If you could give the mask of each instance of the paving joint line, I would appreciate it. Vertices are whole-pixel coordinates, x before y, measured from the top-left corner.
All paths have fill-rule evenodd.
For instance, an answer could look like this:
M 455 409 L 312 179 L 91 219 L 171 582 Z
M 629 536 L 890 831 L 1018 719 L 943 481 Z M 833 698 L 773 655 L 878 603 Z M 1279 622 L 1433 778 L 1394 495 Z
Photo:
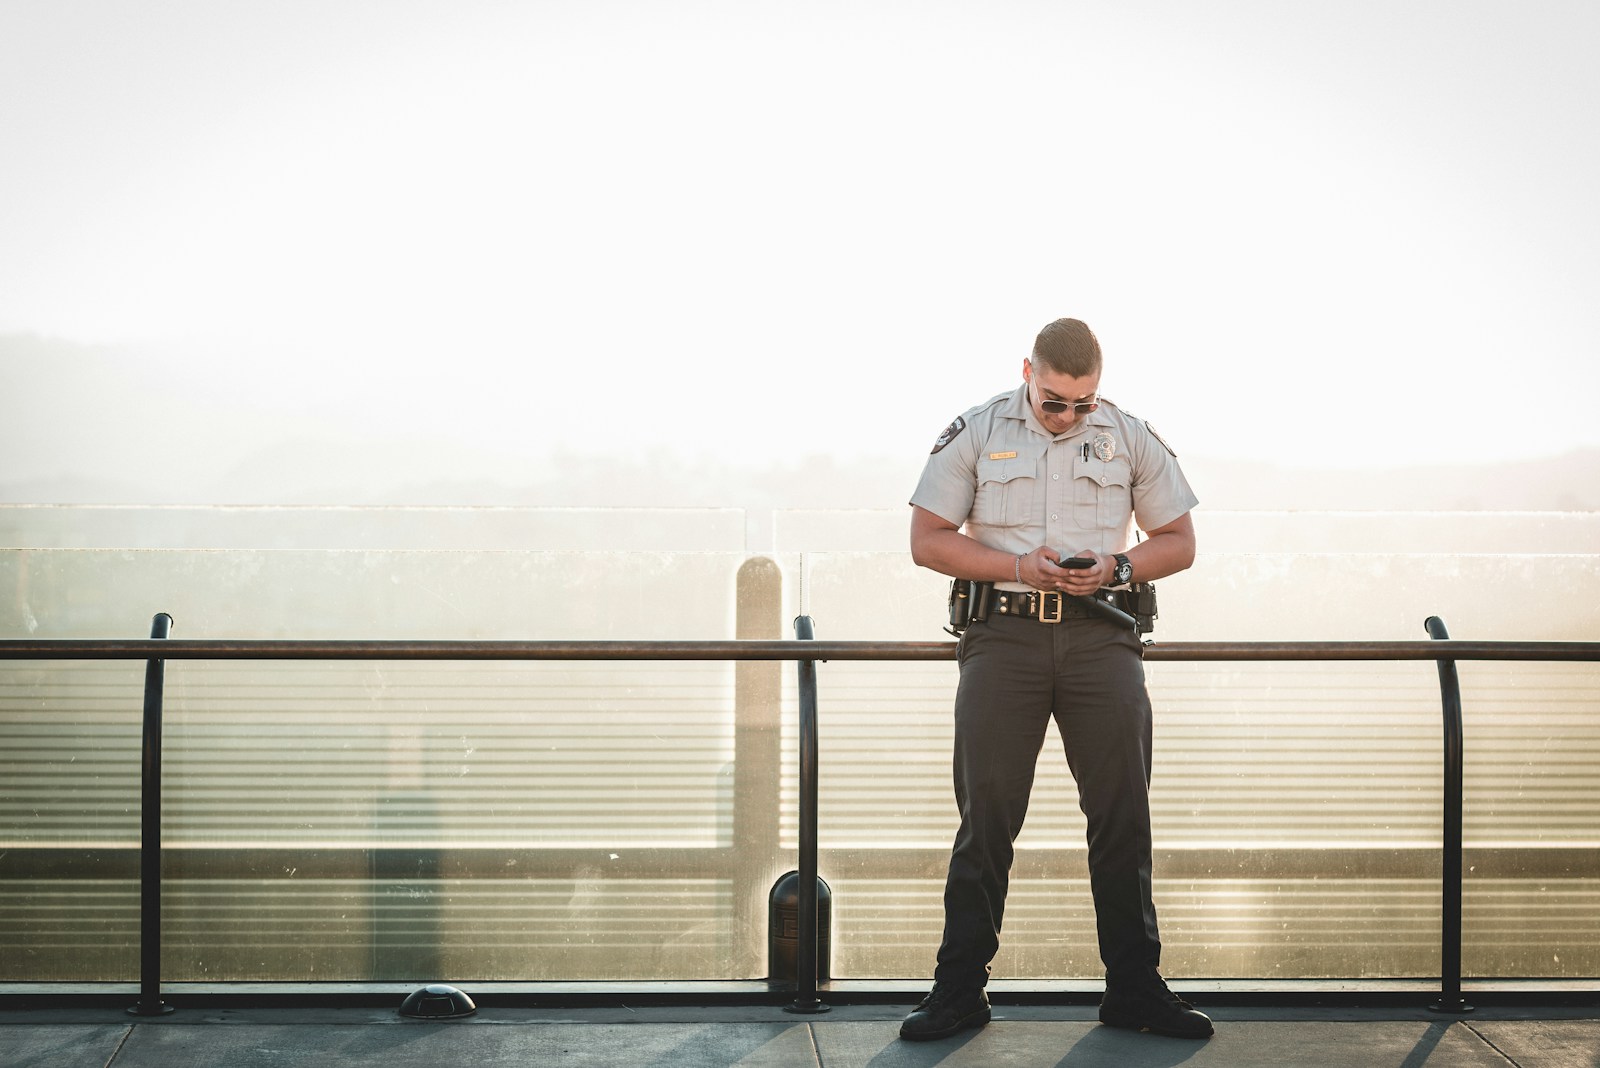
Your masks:
M 1462 1026 L 1504 1059 L 1507 1063 L 1515 1068 L 1522 1068 L 1521 1065 L 1489 1039 L 1470 1023 L 1461 1020 Z
M 108 1058 L 103 1068 L 110 1068 L 131 1036 L 134 1030 L 138 1025 L 136 1022 L 128 1025 L 122 1037 Z
M 806 1023 L 807 1033 L 812 1047 L 814 1058 L 818 1068 L 826 1068 L 820 1052 L 820 1046 L 817 1039 L 814 1022 L 808 1020 Z

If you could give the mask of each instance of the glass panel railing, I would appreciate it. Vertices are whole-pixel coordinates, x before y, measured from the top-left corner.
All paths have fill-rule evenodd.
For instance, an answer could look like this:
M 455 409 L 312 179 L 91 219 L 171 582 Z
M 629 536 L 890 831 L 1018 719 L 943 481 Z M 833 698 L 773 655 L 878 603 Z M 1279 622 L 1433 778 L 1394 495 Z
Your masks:
M 1388 978 L 1438 974 L 1442 754 L 1440 695 L 1432 662 L 1162 663 L 1146 664 L 1156 715 L 1153 799 L 1157 887 L 1170 975 L 1211 977 Z M 1600 669 L 1588 664 L 1462 664 L 1467 737 L 1466 971 L 1472 975 L 1582 977 L 1600 971 L 1600 945 L 1592 907 L 1600 886 L 1600 792 L 1592 787 L 1600 756 Z M 954 664 L 853 662 L 819 665 L 821 741 L 820 871 L 833 889 L 835 976 L 928 975 L 941 932 L 943 871 L 957 822 L 949 780 Z M 1162 582 L 1157 640 L 1422 640 L 1424 616 L 1441 613 L 1459 639 L 1591 640 L 1600 633 L 1600 561 L 1592 556 L 1242 554 L 1202 558 L 1192 572 Z M 1091 977 L 1099 973 L 1077 795 L 1052 727 L 1040 757 L 1028 822 L 1020 838 L 998 976 Z M 902 553 L 838 553 L 782 556 L 788 597 L 816 619 L 818 638 L 831 640 L 933 640 L 944 619 L 945 580 L 913 567 Z M 1526 592 L 1543 587 L 1572 591 L 1572 607 L 1559 615 Z M 794 793 L 792 730 L 785 740 L 785 797 Z M 1562 930 L 1580 933 L 1563 952 L 1554 943 Z M 786 815 L 786 848 L 796 831 Z
M 758 978 L 766 973 L 766 891 L 795 858 L 795 673 L 793 663 L 171 661 L 167 674 L 168 980 L 641 979 Z M 1157 663 L 1147 664 L 1156 710 L 1157 893 L 1174 976 L 1350 978 L 1437 974 L 1440 706 L 1432 663 Z M 596 527 L 594 552 L 499 549 L 394 547 L 304 547 L 0 549 L 1 637 L 142 637 L 154 611 L 173 613 L 176 638 L 488 639 L 642 639 L 792 637 L 791 619 L 805 611 L 824 640 L 944 641 L 945 583 L 895 548 L 806 553 L 684 552 L 667 543 L 619 554 Z M 6 660 L 0 669 L 0 969 L 5 980 L 128 979 L 136 976 L 139 663 Z M 1600 975 L 1596 794 L 1600 677 L 1592 665 L 1462 663 L 1467 729 L 1466 971 L 1476 976 Z M 820 663 L 822 873 L 833 888 L 832 974 L 844 978 L 926 978 L 938 940 L 943 869 L 955 820 L 948 775 L 954 663 Z M 1576 553 L 1496 554 L 1455 552 L 1207 553 L 1190 573 L 1162 582 L 1157 640 L 1421 640 L 1423 616 L 1441 614 L 1457 639 L 1593 640 L 1600 635 L 1600 558 Z M 1098 975 L 1075 792 L 1052 731 L 1022 839 L 999 974 L 1021 979 Z M 810 533 L 819 545 L 903 535 L 903 516 L 871 513 L 861 526 L 833 514 Z M 1546 548 L 1589 520 L 1538 519 L 1522 548 Z
M 167 979 L 406 979 L 431 977 L 596 979 L 719 978 L 765 974 L 765 895 L 791 859 L 777 855 L 776 836 L 755 834 L 740 821 L 778 806 L 774 696 L 781 665 L 720 662 L 189 661 L 168 663 L 165 719 L 166 975 Z M 136 615 L 163 609 L 176 618 L 175 638 L 673 639 L 779 636 L 777 571 L 770 565 L 718 553 L 337 552 L 222 550 L 33 550 L 0 552 L 0 581 L 28 610 L 6 637 L 99 637 L 142 632 Z M 0 699 L 6 794 L 0 813 L 0 892 L 15 906 L 1 923 L 5 979 L 131 978 L 136 968 L 140 664 L 6 661 Z

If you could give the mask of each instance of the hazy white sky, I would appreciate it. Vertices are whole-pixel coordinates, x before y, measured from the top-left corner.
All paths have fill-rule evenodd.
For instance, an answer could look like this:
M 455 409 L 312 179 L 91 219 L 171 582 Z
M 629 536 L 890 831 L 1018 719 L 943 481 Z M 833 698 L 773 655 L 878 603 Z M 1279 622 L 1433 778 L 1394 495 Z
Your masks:
M 188 415 L 247 437 L 360 435 L 519 458 L 666 449 L 738 460 L 821 452 L 839 457 L 921 455 L 954 414 L 1012 385 L 1037 327 L 1062 314 L 1087 319 L 1108 351 L 1104 392 L 1153 421 L 1181 452 L 1315 466 L 1519 459 L 1599 444 L 1600 232 L 1600 3 L 1577 2 L 1324 2 L 687 2 L 403 0 L 287 2 L 0 0 L 0 333 L 110 346 L 131 373 L 158 380 Z M 84 406 L 69 397 L 30 395 L 31 371 L 12 360 L 0 422 L 42 405 L 69 439 Z

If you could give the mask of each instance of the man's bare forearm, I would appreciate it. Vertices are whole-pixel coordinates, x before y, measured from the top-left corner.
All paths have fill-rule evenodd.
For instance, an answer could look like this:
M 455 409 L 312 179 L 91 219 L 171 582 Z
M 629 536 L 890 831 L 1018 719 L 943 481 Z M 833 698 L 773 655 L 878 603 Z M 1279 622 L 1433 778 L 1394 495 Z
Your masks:
M 1192 523 L 1186 515 L 1182 520 L 1150 533 L 1145 540 L 1129 548 L 1125 554 L 1133 565 L 1133 574 L 1135 582 L 1149 582 L 1181 572 L 1191 566 L 1195 558 L 1196 544 Z
M 1015 557 L 1011 554 L 985 546 L 955 529 L 935 528 L 913 532 L 911 543 L 912 556 L 915 563 L 949 576 L 991 582 L 1015 580 Z

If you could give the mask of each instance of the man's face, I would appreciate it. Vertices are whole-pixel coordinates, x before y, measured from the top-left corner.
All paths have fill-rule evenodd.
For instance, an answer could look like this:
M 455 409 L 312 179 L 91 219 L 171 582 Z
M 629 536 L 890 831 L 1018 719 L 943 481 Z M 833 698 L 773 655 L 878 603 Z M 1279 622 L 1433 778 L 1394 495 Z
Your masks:
M 1074 405 L 1096 404 L 1100 375 L 1099 371 L 1081 378 L 1074 378 L 1053 372 L 1043 365 L 1035 365 L 1029 359 L 1024 361 L 1023 376 L 1028 385 L 1029 402 L 1036 417 L 1046 430 L 1058 435 L 1073 427 L 1093 409 L 1083 410 Z M 1050 402 L 1053 408 L 1065 404 L 1065 410 L 1053 412 L 1046 409 L 1045 402 Z

